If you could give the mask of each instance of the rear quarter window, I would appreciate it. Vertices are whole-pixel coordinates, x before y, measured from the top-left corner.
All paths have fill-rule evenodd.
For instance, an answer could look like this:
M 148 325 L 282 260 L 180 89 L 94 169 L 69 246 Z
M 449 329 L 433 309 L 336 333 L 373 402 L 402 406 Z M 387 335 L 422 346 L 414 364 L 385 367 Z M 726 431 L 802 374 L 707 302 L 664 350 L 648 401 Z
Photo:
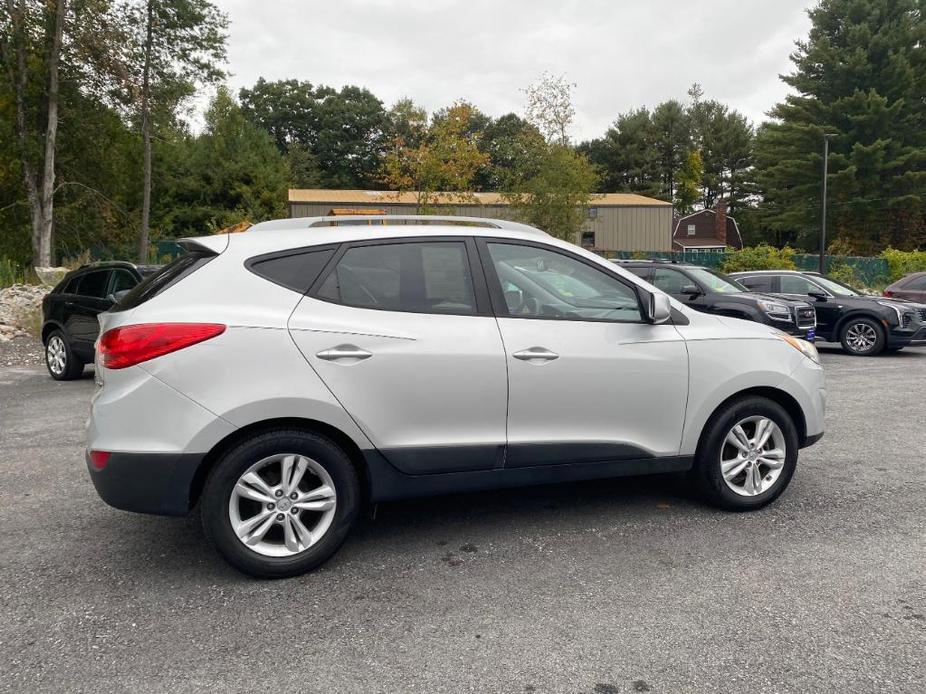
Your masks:
M 295 252 L 275 253 L 270 255 L 258 256 L 247 261 L 246 266 L 250 271 L 270 281 L 297 292 L 304 293 L 311 287 L 335 252 L 334 247 L 320 249 L 302 250 Z
M 121 298 L 119 302 L 110 310 L 116 312 L 132 309 L 148 301 L 191 274 L 214 258 L 216 254 L 208 249 L 197 248 L 180 256 L 154 273 L 150 275 Z

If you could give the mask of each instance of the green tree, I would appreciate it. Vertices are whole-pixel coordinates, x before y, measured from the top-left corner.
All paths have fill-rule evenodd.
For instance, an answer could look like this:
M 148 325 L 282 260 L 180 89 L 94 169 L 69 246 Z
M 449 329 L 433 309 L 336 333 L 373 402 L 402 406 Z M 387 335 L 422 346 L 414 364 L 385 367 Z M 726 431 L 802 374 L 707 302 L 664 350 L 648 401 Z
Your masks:
M 823 134 L 833 133 L 829 166 L 829 237 L 843 239 L 857 252 L 875 252 L 888 245 L 906 249 L 926 243 L 924 208 L 926 197 L 926 48 L 926 14 L 919 0 L 825 0 L 808 12 L 813 23 L 807 40 L 797 42 L 797 49 L 791 56 L 795 71 L 782 78 L 795 91 L 769 113 L 775 119 L 759 129 L 756 147 L 757 180 L 763 192 L 763 222 L 769 229 L 796 239 L 803 247 L 815 247 L 819 232 Z
M 319 185 L 332 188 L 368 188 L 374 184 L 388 139 L 389 119 L 381 101 L 366 89 L 350 85 L 337 90 L 330 87 L 292 80 L 271 82 L 261 79 L 252 88 L 239 90 L 243 111 L 253 123 L 270 133 L 280 150 L 286 154 L 295 143 L 310 152 L 317 166 Z
M 218 82 L 224 75 L 220 67 L 225 59 L 227 17 L 207 0 L 128 0 L 121 6 L 127 40 L 124 63 L 124 86 L 119 96 L 140 123 L 143 153 L 142 172 L 142 205 L 138 236 L 138 259 L 145 263 L 148 257 L 152 180 L 152 134 L 157 125 L 173 121 L 181 105 L 193 95 L 197 86 Z
M 655 141 L 655 130 L 650 112 L 645 107 L 618 116 L 614 123 L 602 137 L 582 144 L 578 149 L 586 154 L 598 172 L 603 189 L 612 192 L 633 192 L 659 196 L 663 194 L 659 179 Z
M 659 185 L 659 198 L 670 201 L 674 199 L 676 192 L 676 175 L 683 164 L 691 145 L 690 120 L 685 108 L 679 101 L 669 100 L 658 105 L 652 112 L 653 146 L 656 156 L 656 168 Z
M 576 243 L 578 239 L 590 200 L 597 184 L 597 176 L 587 157 L 570 147 L 555 143 L 542 143 L 533 154 L 530 161 L 505 196 L 518 218 L 527 223 L 538 227 L 558 238 Z
M 201 234 L 246 220 L 254 223 L 283 215 L 289 171 L 283 155 L 278 151 L 271 136 L 251 123 L 226 88 L 221 87 L 205 113 L 205 130 L 196 138 L 182 138 L 174 145 L 177 165 L 165 187 L 159 210 L 162 224 L 172 235 Z
M 525 168 L 543 139 L 541 133 L 532 125 L 514 113 L 509 113 L 487 123 L 482 131 L 478 141 L 479 148 L 488 158 L 486 165 L 478 171 L 474 180 L 475 189 L 481 191 L 503 191 L 508 189 L 517 173 Z

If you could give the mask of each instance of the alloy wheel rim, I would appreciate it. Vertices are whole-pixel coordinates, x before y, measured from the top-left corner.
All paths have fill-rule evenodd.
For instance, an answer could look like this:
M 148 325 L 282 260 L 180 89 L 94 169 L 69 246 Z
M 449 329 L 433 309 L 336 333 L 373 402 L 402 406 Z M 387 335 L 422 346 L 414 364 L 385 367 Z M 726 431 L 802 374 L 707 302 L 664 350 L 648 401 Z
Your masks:
M 49 341 L 46 347 L 46 360 L 50 369 L 54 374 L 59 375 L 64 372 L 66 363 L 66 349 L 63 341 L 59 336 L 54 336 Z
M 877 335 L 874 328 L 866 323 L 855 323 L 848 328 L 846 332 L 846 340 L 852 350 L 858 352 L 866 352 L 871 350 L 874 346 L 877 340 Z
M 721 474 L 726 485 L 738 495 L 750 497 L 764 493 L 774 486 L 783 471 L 787 450 L 783 432 L 775 422 L 765 416 L 751 416 L 741 420 L 730 429 L 721 446 L 720 459 Z
M 290 557 L 304 552 L 322 539 L 332 524 L 337 506 L 337 497 L 333 481 L 329 474 L 317 461 L 302 455 L 289 453 L 269 456 L 249 467 L 238 479 L 229 498 L 228 513 L 232 529 L 239 541 L 250 550 L 267 557 Z

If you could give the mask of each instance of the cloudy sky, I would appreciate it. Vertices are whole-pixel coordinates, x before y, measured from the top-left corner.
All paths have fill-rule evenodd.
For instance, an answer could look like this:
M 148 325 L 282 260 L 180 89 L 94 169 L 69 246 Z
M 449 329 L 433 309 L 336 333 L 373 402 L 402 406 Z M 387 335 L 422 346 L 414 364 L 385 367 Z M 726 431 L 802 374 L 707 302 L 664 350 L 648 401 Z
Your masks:
M 684 98 L 691 82 L 700 82 L 707 97 L 727 103 L 757 122 L 788 91 L 777 76 L 790 70 L 789 55 L 796 39 L 806 37 L 810 24 L 805 11 L 811 0 L 332 0 L 215 0 L 230 16 L 229 66 L 231 87 L 251 86 L 261 75 L 270 80 L 292 78 L 336 86 L 355 84 L 367 87 L 388 105 L 407 95 L 431 111 L 463 97 L 491 115 L 523 111 L 523 88 L 545 71 L 563 75 L 576 84 L 574 98 L 577 114 L 573 135 L 578 141 L 600 135 L 619 113 L 642 105 L 652 106 L 667 98 Z

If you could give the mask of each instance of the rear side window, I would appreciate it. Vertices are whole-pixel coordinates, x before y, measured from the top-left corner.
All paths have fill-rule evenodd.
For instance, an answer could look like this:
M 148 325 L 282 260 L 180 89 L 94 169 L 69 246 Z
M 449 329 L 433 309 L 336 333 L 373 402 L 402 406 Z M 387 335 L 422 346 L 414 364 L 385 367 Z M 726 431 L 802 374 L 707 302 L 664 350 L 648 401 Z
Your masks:
M 72 277 L 66 282 L 61 285 L 60 293 L 67 294 L 77 294 L 77 287 L 81 278 L 80 274 Z
M 318 298 L 357 307 L 406 312 L 470 315 L 475 313 L 475 297 L 465 243 L 452 241 L 382 244 L 349 248 L 328 275 L 318 291 Z
M 94 298 L 105 298 L 110 275 L 110 271 L 95 271 L 84 274 L 80 279 L 75 293 L 79 295 Z
M 751 290 L 765 292 L 769 292 L 773 291 L 773 283 L 775 279 L 773 276 L 766 275 L 762 276 L 745 277 L 743 278 L 738 277 L 734 278 L 741 284 Z
M 143 304 L 191 274 L 214 258 L 216 254 L 205 249 L 198 248 L 178 257 L 155 273 L 149 276 L 124 296 L 120 300 L 110 311 L 115 312 L 131 309 Z
M 277 284 L 301 293 L 305 293 L 319 276 L 327 263 L 335 252 L 333 248 L 284 254 L 275 254 L 271 256 L 262 256 L 249 260 L 245 265 L 254 273 Z

